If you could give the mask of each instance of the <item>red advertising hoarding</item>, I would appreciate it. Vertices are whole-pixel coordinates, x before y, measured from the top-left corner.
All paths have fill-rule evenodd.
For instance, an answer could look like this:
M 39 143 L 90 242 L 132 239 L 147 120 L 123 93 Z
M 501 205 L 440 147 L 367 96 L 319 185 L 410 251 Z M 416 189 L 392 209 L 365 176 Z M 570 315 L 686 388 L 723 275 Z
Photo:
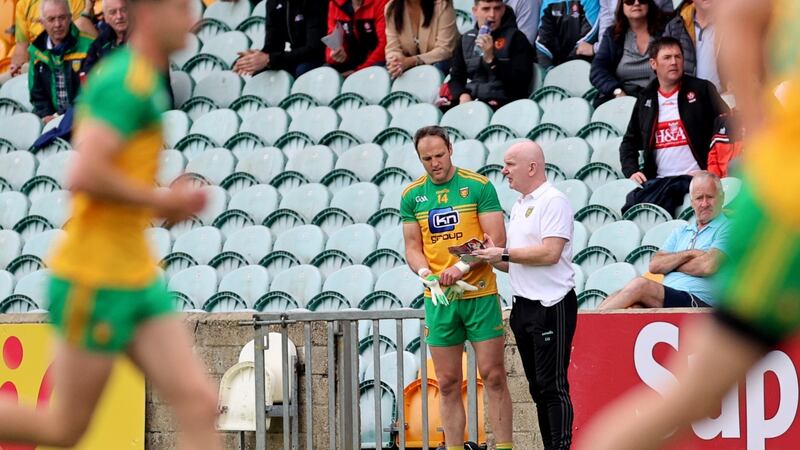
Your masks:
M 569 377 L 575 412 L 575 437 L 577 441 L 587 422 L 601 409 L 633 387 L 643 383 L 658 392 L 675 382 L 674 377 L 666 368 L 666 361 L 677 354 L 677 350 L 685 343 L 687 324 L 707 316 L 703 313 L 669 312 L 590 314 L 579 314 L 573 348 Z M 797 368 L 800 364 L 800 340 L 794 340 L 787 345 L 770 353 L 748 373 L 746 381 L 727 395 L 720 405 L 719 415 L 693 424 L 692 431 L 686 439 L 673 448 L 683 450 L 733 450 L 800 449 L 800 426 L 796 426 L 798 407 L 798 381 Z

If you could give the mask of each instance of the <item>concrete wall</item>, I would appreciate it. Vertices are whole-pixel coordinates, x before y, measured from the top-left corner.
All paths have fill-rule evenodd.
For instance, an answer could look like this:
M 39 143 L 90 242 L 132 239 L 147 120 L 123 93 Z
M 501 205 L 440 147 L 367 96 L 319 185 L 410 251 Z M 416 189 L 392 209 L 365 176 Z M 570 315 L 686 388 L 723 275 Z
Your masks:
M 251 319 L 249 314 L 189 314 L 182 316 L 195 339 L 195 351 L 205 363 L 211 379 L 218 383 L 227 368 L 235 364 L 242 346 L 253 338 L 253 327 L 238 325 L 239 321 Z M 513 406 L 514 434 L 514 447 L 518 450 L 538 450 L 543 448 L 536 421 L 536 412 L 528 392 L 527 383 L 514 341 L 513 335 L 507 327 L 505 357 Z M 324 324 L 316 324 L 312 329 L 312 367 L 314 426 L 314 449 L 328 449 L 327 376 L 327 331 Z M 146 424 L 146 449 L 167 450 L 175 448 L 176 434 L 175 422 L 168 408 L 148 383 L 147 387 Z M 302 325 L 290 325 L 289 337 L 296 344 L 300 363 L 304 362 L 308 354 L 304 346 Z M 300 416 L 300 442 L 303 449 L 305 442 L 305 404 L 307 397 L 305 390 L 305 381 L 302 377 L 299 382 Z M 46 320 L 43 315 L 0 315 L 0 323 L 37 323 Z M 270 449 L 282 449 L 281 419 L 273 419 L 268 445 Z M 223 437 L 226 449 L 239 449 L 239 434 L 225 433 Z M 245 440 L 247 449 L 254 449 L 254 434 L 248 433 Z M 494 441 L 489 434 L 490 445 Z M 489 433 L 490 428 L 487 422 L 486 428 Z

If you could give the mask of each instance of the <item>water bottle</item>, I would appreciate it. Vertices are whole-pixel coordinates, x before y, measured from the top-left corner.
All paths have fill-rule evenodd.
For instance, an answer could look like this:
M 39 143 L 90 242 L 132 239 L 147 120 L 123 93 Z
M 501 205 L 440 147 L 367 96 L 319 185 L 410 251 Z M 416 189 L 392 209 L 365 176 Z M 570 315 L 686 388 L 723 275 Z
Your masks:
M 493 22 L 488 20 L 484 25 L 479 28 L 478 37 L 486 35 L 490 33 Z M 484 51 L 481 47 L 477 45 L 477 39 L 474 48 L 474 53 L 482 58 L 484 55 Z

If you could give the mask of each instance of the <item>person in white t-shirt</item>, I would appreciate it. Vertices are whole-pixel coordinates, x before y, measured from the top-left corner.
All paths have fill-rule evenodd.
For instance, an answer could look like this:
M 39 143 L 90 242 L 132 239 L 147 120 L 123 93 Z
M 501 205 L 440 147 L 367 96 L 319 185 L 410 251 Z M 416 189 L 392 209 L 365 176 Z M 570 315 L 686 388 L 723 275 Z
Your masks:
M 546 180 L 544 155 L 538 144 L 528 141 L 513 145 L 505 154 L 503 173 L 508 179 L 510 187 L 522 195 L 513 206 L 507 232 L 507 248 L 496 247 L 487 234 L 487 249 L 475 251 L 473 255 L 494 265 L 496 269 L 509 273 L 514 302 L 510 318 L 510 323 L 529 384 L 529 390 L 537 408 L 539 425 L 545 448 L 549 450 L 570 449 L 572 437 L 573 408 L 570 397 L 567 375 L 577 318 L 577 300 L 574 288 L 574 272 L 572 266 L 573 211 L 567 197 Z
M 633 111 L 629 125 L 620 147 L 620 158 L 623 175 L 644 187 L 629 195 L 624 211 L 633 204 L 645 202 L 660 204 L 670 213 L 683 203 L 683 199 L 688 190 L 692 175 L 706 169 L 711 140 L 714 134 L 714 121 L 720 115 L 730 111 L 711 82 L 684 74 L 683 50 L 678 39 L 663 37 L 653 41 L 649 49 L 650 63 L 656 74 L 656 79 L 641 92 Z M 640 164 L 640 151 L 643 151 L 643 164 Z

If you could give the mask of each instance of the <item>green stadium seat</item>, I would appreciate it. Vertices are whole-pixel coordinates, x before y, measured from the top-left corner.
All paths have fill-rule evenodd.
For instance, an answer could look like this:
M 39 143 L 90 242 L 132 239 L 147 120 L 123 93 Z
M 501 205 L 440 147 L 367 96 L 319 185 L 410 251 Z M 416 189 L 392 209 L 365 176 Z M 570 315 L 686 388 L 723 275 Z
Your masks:
M 20 252 L 22 248 L 22 238 L 17 232 L 7 229 L 0 229 L 0 268 L 4 269 L 15 259 L 20 256 Z M 2 299 L 9 295 L 11 292 L 4 293 L 0 290 L 0 299 Z M 2 271 L 0 274 L 9 273 Z
M 331 234 L 326 243 L 325 250 L 337 250 L 346 254 L 356 264 L 360 264 L 371 253 L 376 249 L 378 239 L 378 235 L 374 228 L 366 224 L 360 223 L 344 227 Z
M 29 199 L 25 194 L 14 191 L 0 192 L 0 227 L 3 229 L 11 229 L 28 214 L 29 206 Z
M 573 179 L 580 168 L 589 162 L 591 150 L 587 142 L 580 138 L 574 137 L 560 140 L 551 145 L 548 145 L 543 148 L 546 162 L 557 166 L 562 170 L 567 179 Z
M 207 299 L 211 298 L 217 291 L 218 278 L 216 270 L 209 266 L 202 265 L 187 268 L 173 275 L 169 280 L 168 289 L 173 292 L 177 292 L 183 294 L 183 298 L 188 300 L 189 309 L 200 309 Z
M 162 260 L 172 252 L 172 238 L 168 230 L 158 227 L 151 227 L 146 230 L 146 236 L 152 252 L 158 260 Z
M 202 176 L 212 184 L 219 185 L 227 177 L 232 173 L 236 163 L 236 159 L 230 151 L 224 148 L 214 148 L 206 151 L 189 162 L 186 167 L 187 172 L 194 173 Z
M 345 188 L 341 190 L 334 195 L 330 206 L 341 209 L 348 213 L 356 222 L 363 223 L 367 221 L 378 209 L 380 203 L 381 195 L 380 191 L 375 184 L 367 182 L 360 182 Z
M 212 73 L 230 70 L 230 66 L 225 61 L 225 60 L 213 55 L 205 53 L 198 53 L 186 62 L 181 68 L 183 72 L 187 72 L 196 84 Z
M 44 195 L 34 200 L 32 200 L 29 215 L 42 217 L 48 221 L 53 227 L 60 228 L 65 224 L 71 212 L 70 208 L 71 200 L 71 195 L 69 191 L 59 190 Z
M 252 133 L 258 136 L 268 145 L 273 145 L 281 136 L 287 132 L 290 120 L 288 114 L 280 108 L 275 107 L 271 107 L 259 111 L 245 118 L 244 118 L 239 131 Z
M 402 225 L 390 229 L 381 234 L 377 247 L 379 249 L 389 249 L 401 254 L 405 254 L 405 243 L 402 226 Z
M 243 82 L 239 75 L 231 71 L 225 71 L 221 72 L 216 72 L 209 75 L 198 82 L 194 89 L 193 96 L 201 96 L 209 98 L 220 108 L 229 108 L 233 102 L 239 98 L 242 90 Z
M 670 220 L 668 222 L 656 225 L 649 229 L 645 234 L 642 240 L 642 245 L 654 246 L 660 248 L 664 245 L 666 241 L 675 229 L 688 225 L 685 220 Z
M 592 116 L 592 122 L 603 122 L 615 128 L 620 135 L 625 133 L 632 115 L 636 101 L 636 97 L 632 96 L 626 96 L 613 99 L 599 106 L 594 112 Z
M 591 192 L 587 186 L 581 180 L 570 179 L 553 184 L 556 188 L 565 194 L 568 198 L 573 211 L 577 211 L 587 205 Z
M 637 225 L 644 234 L 653 227 L 659 224 L 669 222 L 672 218 L 671 214 L 658 205 L 646 203 L 641 203 L 633 206 L 623 215 L 623 219 L 632 221 L 637 224 Z
M 183 111 L 179 110 L 171 110 L 162 114 L 162 118 L 165 148 L 174 148 L 180 140 L 188 134 L 191 127 L 192 122 L 188 115 Z
M 176 239 L 172 249 L 173 253 L 184 253 L 189 255 L 200 265 L 208 264 L 220 251 L 222 247 L 223 236 L 219 229 L 209 226 L 205 226 L 188 231 Z
M 23 76 L 12 78 L 0 86 L 0 98 L 4 98 L 13 101 L 23 109 L 23 111 L 32 111 L 33 108 L 30 102 L 30 92 L 28 86 L 28 77 Z
M 336 162 L 335 168 L 350 171 L 361 181 L 367 181 L 372 179 L 378 172 L 384 168 L 384 162 L 386 155 L 381 147 L 372 143 L 367 143 L 350 148 L 339 156 Z
M 240 117 L 232 110 L 228 109 L 219 109 L 207 113 L 195 120 L 190 130 L 190 134 L 198 134 L 207 137 L 220 147 L 238 132 L 241 121 Z M 181 146 L 179 141 L 177 147 Z
M 555 86 L 563 89 L 573 97 L 582 97 L 592 89 L 593 87 L 589 79 L 589 75 L 591 68 L 591 64 L 582 60 L 573 60 L 558 65 L 547 72 L 544 81 L 544 86 Z
M 207 7 L 203 15 L 203 19 L 211 19 L 221 21 L 231 29 L 234 29 L 251 15 L 251 6 L 250 2 L 242 2 L 245 4 L 239 4 L 239 2 L 227 3 L 229 2 L 215 2 Z
M 471 139 L 462 141 L 453 145 L 452 163 L 459 168 L 464 168 L 469 170 L 476 171 L 485 165 L 488 154 L 486 147 L 478 140 Z
M 290 295 L 297 303 L 301 307 L 305 307 L 310 300 L 321 291 L 323 280 L 322 275 L 316 267 L 309 265 L 298 265 L 278 274 L 274 277 L 270 287 L 270 291 L 275 292 L 283 292 Z
M 388 291 L 395 295 L 402 303 L 404 307 L 409 307 L 414 299 L 424 292 L 424 288 L 418 276 L 407 267 L 399 266 L 384 272 L 378 279 L 375 285 L 375 291 Z
M 466 138 L 470 139 L 477 137 L 482 130 L 488 126 L 493 113 L 490 107 L 484 103 L 479 101 L 472 101 L 454 107 L 445 113 L 440 122 L 440 126 L 451 128 L 456 130 Z
M 624 261 L 627 256 L 638 247 L 641 241 L 642 232 L 636 224 L 629 220 L 622 220 L 602 226 L 593 232 L 589 240 L 589 246 L 596 246 L 603 247 L 611 251 L 618 261 Z
M 320 105 L 327 106 L 339 94 L 342 83 L 342 77 L 335 69 L 328 67 L 321 67 L 308 72 L 298 78 L 291 87 L 291 92 L 292 96 L 299 94 L 308 95 Z
M 286 159 L 283 153 L 278 149 L 274 147 L 268 147 L 255 150 L 239 159 L 235 171 L 251 175 L 256 179 L 258 183 L 267 184 L 284 171 Z
M 18 279 L 14 289 L 14 294 L 25 296 L 34 302 L 40 310 L 47 310 L 49 307 L 49 298 L 47 292 L 50 280 L 50 275 L 48 270 L 39 270 Z
M 399 92 L 404 92 L 410 94 L 420 102 L 425 103 L 433 104 L 438 97 L 439 89 L 443 79 L 442 74 L 437 68 L 430 65 L 422 65 L 410 69 L 405 72 L 393 82 L 391 89 L 392 93 Z
M 631 264 L 619 262 L 601 268 L 589 275 L 585 285 L 585 290 L 599 290 L 608 295 L 616 293 L 637 276 L 637 272 Z
M 327 291 L 339 293 L 346 299 L 349 305 L 357 304 L 365 297 L 373 291 L 373 287 L 375 282 L 375 278 L 370 268 L 360 264 L 356 264 L 342 269 L 327 277 L 323 286 L 323 292 Z
M 14 190 L 20 190 L 24 184 L 35 175 L 38 163 L 33 154 L 28 151 L 20 150 L 2 154 L 0 154 L 0 178 L 10 185 Z
M 579 98 L 569 98 L 554 104 L 543 112 L 541 123 L 548 123 L 556 125 L 563 129 L 569 136 L 575 136 L 584 126 L 588 124 L 591 114 L 591 107 L 586 100 Z
M 413 137 L 420 128 L 433 125 L 438 125 L 441 119 L 442 114 L 440 110 L 433 105 L 428 103 L 419 103 L 408 107 L 393 115 L 389 126 L 395 128 L 399 128 L 405 131 Z
M 300 132 L 311 138 L 312 142 L 319 143 L 325 135 L 338 129 L 340 118 L 335 110 L 326 106 L 320 106 L 318 107 L 313 107 L 297 116 L 291 123 L 289 127 L 289 132 Z
M 285 99 L 290 95 L 291 90 L 294 79 L 288 72 L 282 71 L 264 71 L 248 79 L 243 90 L 242 95 L 254 95 L 266 101 L 269 106 L 276 107 Z
M 248 308 L 254 308 L 256 301 L 269 291 L 270 283 L 269 273 L 264 267 L 257 265 L 250 265 L 235 270 L 229 273 L 220 281 L 218 292 L 230 292 L 235 294 L 242 299 Z
M 504 126 L 516 133 L 517 136 L 525 136 L 541 121 L 542 112 L 538 104 L 534 101 L 527 99 L 522 99 L 510 103 L 497 110 L 492 117 L 490 124 Z
M 0 139 L 3 139 L 10 143 L 13 147 L 19 150 L 28 150 L 39 136 L 42 128 L 41 119 L 34 114 L 25 112 L 23 113 L 18 113 L 3 119 L 3 126 L 0 130 Z
M 333 169 L 336 159 L 336 155 L 326 145 L 314 145 L 290 155 L 286 164 L 286 170 L 295 171 L 303 175 L 309 181 L 315 183 L 321 181 L 322 178 Z
M 272 251 L 273 239 L 271 231 L 266 227 L 262 225 L 257 225 L 244 228 L 230 235 L 225 242 L 223 248 L 223 252 L 233 252 L 242 255 L 249 264 L 256 264 Z

